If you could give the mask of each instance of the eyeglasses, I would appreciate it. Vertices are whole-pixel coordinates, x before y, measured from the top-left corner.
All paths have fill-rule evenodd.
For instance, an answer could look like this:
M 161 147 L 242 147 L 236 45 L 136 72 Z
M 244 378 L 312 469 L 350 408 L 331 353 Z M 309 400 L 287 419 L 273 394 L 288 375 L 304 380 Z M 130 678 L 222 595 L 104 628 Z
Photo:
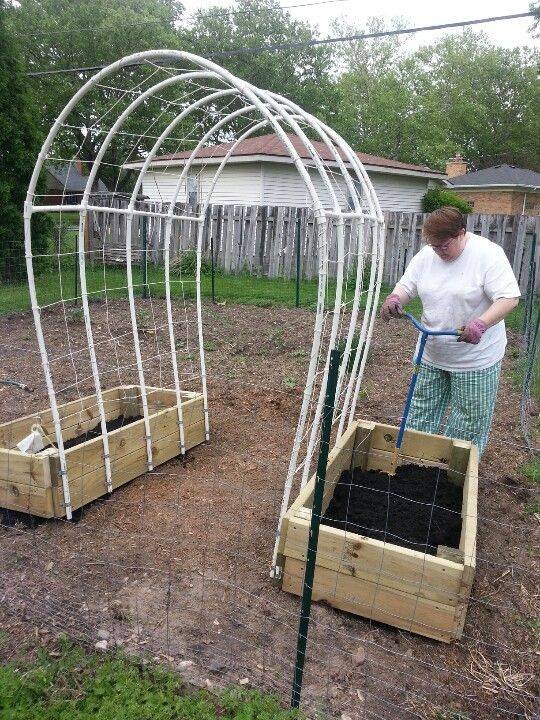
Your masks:
M 444 242 L 435 244 L 430 242 L 425 243 L 430 246 L 436 252 L 446 252 L 452 245 L 454 243 L 459 239 L 459 236 L 455 236 L 457 237 L 450 238 Z

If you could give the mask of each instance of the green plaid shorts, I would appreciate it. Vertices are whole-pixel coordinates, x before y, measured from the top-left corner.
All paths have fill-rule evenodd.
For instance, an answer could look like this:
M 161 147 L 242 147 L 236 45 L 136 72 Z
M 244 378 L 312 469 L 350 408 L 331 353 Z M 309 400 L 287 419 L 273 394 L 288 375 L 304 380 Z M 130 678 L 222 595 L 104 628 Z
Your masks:
M 481 456 L 488 441 L 493 415 L 501 369 L 502 360 L 490 367 L 482 370 L 464 371 L 449 371 L 422 364 L 420 369 L 407 423 L 407 428 L 469 441 L 476 444 Z M 449 408 L 448 418 L 442 431 L 441 424 Z

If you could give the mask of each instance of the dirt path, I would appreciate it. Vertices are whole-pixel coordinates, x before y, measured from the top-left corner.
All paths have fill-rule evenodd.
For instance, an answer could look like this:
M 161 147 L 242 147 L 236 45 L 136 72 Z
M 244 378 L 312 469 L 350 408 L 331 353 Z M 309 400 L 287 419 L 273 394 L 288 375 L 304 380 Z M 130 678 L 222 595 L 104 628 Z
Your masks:
M 192 449 L 184 460 L 176 459 L 87 507 L 78 522 L 50 521 L 29 529 L 19 525 L 0 529 L 0 613 L 7 636 L 2 651 L 6 657 L 41 644 L 52 647 L 62 632 L 94 645 L 100 635 L 131 653 L 146 653 L 179 668 L 193 682 L 215 686 L 245 681 L 252 687 L 275 689 L 287 702 L 290 692 L 300 602 L 271 584 L 268 573 L 281 494 L 298 412 L 312 331 L 312 315 L 307 311 L 218 306 L 206 310 L 206 338 L 212 432 L 211 443 Z M 532 717 L 528 694 L 536 691 L 534 676 L 538 659 L 538 521 L 524 512 L 532 491 L 517 469 L 527 460 L 519 430 L 519 394 L 511 382 L 511 359 L 506 360 L 491 443 L 481 463 L 477 573 L 463 640 L 448 646 L 319 605 L 314 606 L 303 695 L 305 709 L 356 718 L 449 720 L 467 717 L 488 720 Z M 377 326 L 358 417 L 397 422 L 406 390 L 415 333 L 406 325 L 397 325 L 393 336 Z M 29 314 L 0 319 L 0 336 L 6 339 L 0 350 L 1 375 L 44 388 Z M 83 360 L 66 356 L 67 346 L 58 316 L 55 372 L 64 379 L 66 400 L 92 388 Z M 0 385 L 0 418 L 5 421 L 47 406 L 42 389 L 31 393 Z M 147 370 L 152 382 L 171 383 L 156 347 L 164 337 L 146 336 L 142 352 L 156 357 Z M 93 310 L 95 328 L 106 339 L 111 324 L 97 305 Z M 84 326 L 70 321 L 71 348 L 84 348 Z M 117 312 L 113 335 L 129 331 L 127 315 Z M 103 347 L 103 361 L 115 365 L 110 346 Z M 120 380 L 134 381 L 133 372 L 125 370 Z

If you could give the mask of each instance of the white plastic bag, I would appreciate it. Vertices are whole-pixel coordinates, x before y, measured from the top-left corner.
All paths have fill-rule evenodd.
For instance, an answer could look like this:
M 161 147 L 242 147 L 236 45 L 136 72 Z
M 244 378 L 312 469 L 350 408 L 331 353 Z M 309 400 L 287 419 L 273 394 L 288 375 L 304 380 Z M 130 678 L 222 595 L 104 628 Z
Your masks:
M 32 432 L 17 444 L 16 446 L 21 452 L 28 453 L 37 453 L 45 448 L 45 444 L 39 428 L 36 424 L 31 427 Z

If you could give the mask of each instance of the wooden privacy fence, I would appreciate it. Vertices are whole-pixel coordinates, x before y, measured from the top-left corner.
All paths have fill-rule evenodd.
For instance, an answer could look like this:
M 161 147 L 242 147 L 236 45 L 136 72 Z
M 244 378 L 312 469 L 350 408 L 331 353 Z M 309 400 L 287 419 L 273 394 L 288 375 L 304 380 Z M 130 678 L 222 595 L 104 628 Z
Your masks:
M 215 267 L 231 273 L 247 272 L 251 274 L 287 278 L 295 277 L 297 262 L 297 243 L 300 242 L 300 273 L 305 280 L 317 277 L 319 239 L 316 234 L 313 214 L 309 208 L 281 206 L 210 205 L 203 227 L 203 256 L 209 260 L 213 249 Z M 467 230 L 487 237 L 503 247 L 524 293 L 535 267 L 535 289 L 540 292 L 540 218 L 522 215 L 502 215 L 470 214 L 467 218 Z M 385 212 L 386 229 L 383 280 L 390 285 L 397 282 L 414 254 L 421 248 L 424 213 Z M 126 262 L 126 215 L 107 213 L 106 207 L 127 207 L 127 201 L 122 198 L 96 198 L 91 204 L 104 204 L 104 212 L 91 211 L 87 246 L 92 259 L 104 258 L 106 262 Z M 162 264 L 166 218 L 134 216 L 131 241 L 134 262 L 139 259 L 145 236 L 148 262 Z M 188 220 L 173 220 L 170 249 L 171 261 L 179 258 L 184 251 L 196 249 L 199 223 Z M 330 264 L 329 275 L 335 278 L 337 253 L 335 224 L 329 226 L 328 235 Z M 347 220 L 345 226 L 345 250 L 348 266 L 351 270 L 355 259 L 355 248 L 351 248 L 351 221 Z M 178 214 L 198 217 L 199 207 L 178 204 L 174 210 Z M 144 203 L 144 209 L 158 213 L 167 213 L 168 203 Z

